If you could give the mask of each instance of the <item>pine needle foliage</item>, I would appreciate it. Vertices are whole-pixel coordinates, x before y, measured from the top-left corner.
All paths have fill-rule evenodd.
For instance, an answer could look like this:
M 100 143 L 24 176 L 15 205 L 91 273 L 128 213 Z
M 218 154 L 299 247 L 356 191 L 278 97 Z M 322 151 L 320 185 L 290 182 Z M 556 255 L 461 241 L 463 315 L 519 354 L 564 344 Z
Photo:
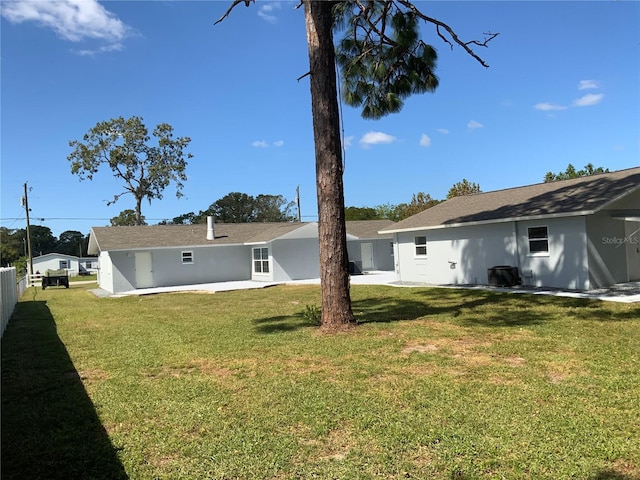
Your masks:
M 362 107 L 361 114 L 363 118 L 376 119 L 401 110 L 407 97 L 417 93 L 433 92 L 438 87 L 438 79 L 434 72 L 436 67 L 437 55 L 435 48 L 420 39 L 418 17 L 413 11 L 401 9 L 395 2 L 367 2 L 365 7 L 353 2 L 340 2 L 335 7 L 335 29 L 343 31 L 344 35 L 336 44 L 336 60 L 341 72 L 341 89 L 343 102 L 354 107 Z

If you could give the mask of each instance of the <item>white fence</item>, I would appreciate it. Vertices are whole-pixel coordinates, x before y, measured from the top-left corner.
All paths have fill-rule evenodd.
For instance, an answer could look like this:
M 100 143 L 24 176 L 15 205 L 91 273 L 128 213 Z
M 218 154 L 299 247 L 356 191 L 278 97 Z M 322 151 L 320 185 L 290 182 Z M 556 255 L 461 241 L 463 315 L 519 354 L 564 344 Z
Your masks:
M 3 334 L 13 312 L 17 303 L 19 297 L 23 292 L 27 285 L 26 278 L 22 279 L 19 285 L 17 284 L 16 271 L 15 267 L 6 267 L 4 268 L 0 268 L 0 284 L 1 296 L 0 300 L 1 304 L 1 319 L 1 327 L 0 336 Z

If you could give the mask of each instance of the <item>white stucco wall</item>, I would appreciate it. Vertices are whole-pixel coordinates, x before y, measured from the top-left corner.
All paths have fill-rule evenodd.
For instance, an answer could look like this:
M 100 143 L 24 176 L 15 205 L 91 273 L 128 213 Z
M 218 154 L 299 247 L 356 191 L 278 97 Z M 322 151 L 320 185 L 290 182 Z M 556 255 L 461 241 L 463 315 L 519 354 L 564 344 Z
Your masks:
M 235 246 L 194 247 L 171 249 L 159 249 L 153 251 L 153 280 L 154 286 L 163 286 L 182 285 L 228 281 L 248 280 L 251 276 L 249 259 L 251 254 L 250 248 L 243 245 Z M 193 253 L 193 263 L 187 264 L 182 263 L 182 251 Z
M 614 218 L 622 213 L 636 218 L 640 216 L 640 189 L 610 204 L 606 209 L 589 218 L 587 223 L 588 241 L 588 258 L 593 288 L 608 286 L 615 283 L 640 280 L 640 229 L 640 222 L 618 218 Z
M 520 272 L 525 285 L 573 289 L 590 289 L 590 284 L 586 248 L 585 217 L 579 216 L 530 221 L 517 222 L 518 247 Z M 547 227 L 549 244 L 549 253 L 529 253 L 528 227 Z
M 616 283 L 628 281 L 627 262 L 627 250 L 626 245 L 616 243 L 615 239 L 624 239 L 626 234 L 624 221 L 611 218 L 610 213 L 605 211 L 589 217 L 587 222 L 588 240 L 588 259 L 590 271 L 590 280 L 593 288 L 609 286 Z
M 538 286 L 577 289 L 589 289 L 590 283 L 587 255 L 587 240 L 584 217 L 568 217 L 541 221 L 512 222 L 398 233 L 396 268 L 399 278 L 404 281 L 432 284 L 488 284 L 488 268 L 502 265 L 518 267 L 524 284 Z M 547 226 L 549 238 L 549 253 L 533 254 L 529 252 L 528 227 Z M 427 257 L 416 256 L 414 238 L 420 235 L 427 236 Z
M 270 281 L 286 281 L 317 278 L 319 277 L 319 247 L 317 238 L 305 238 L 307 239 L 285 240 L 278 240 L 273 242 L 269 245 L 272 274 Z M 265 276 L 253 274 L 253 280 L 265 280 Z
M 153 287 L 210 283 L 228 281 L 247 280 L 251 278 L 250 261 L 251 250 L 246 245 L 233 246 L 197 247 L 145 250 L 151 253 L 152 269 L 151 275 Z M 135 251 L 116 251 L 114 252 L 101 252 L 100 259 L 99 284 L 101 288 L 113 293 L 132 290 L 136 289 Z M 182 259 L 182 251 L 193 252 L 193 263 L 183 264 Z
M 488 280 L 488 269 L 493 266 L 502 265 L 516 266 L 517 258 L 513 223 L 498 224 L 468 227 L 462 227 L 399 233 L 397 235 L 398 242 L 396 250 L 396 270 L 399 280 L 432 284 L 486 284 Z M 421 235 L 427 236 L 427 253 L 425 257 L 415 255 L 414 237 Z
M 109 252 L 101 252 L 98 258 L 98 273 L 97 278 L 99 287 L 109 292 L 114 293 L 113 268 Z

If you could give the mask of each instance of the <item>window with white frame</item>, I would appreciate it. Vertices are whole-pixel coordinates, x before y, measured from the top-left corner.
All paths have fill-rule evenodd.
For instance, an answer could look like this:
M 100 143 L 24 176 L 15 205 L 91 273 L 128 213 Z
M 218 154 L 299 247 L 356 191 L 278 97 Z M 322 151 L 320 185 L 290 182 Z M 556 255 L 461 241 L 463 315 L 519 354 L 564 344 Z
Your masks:
M 182 264 L 192 264 L 194 263 L 193 252 L 194 251 L 182 251 L 181 254 Z
M 70 268 L 69 264 L 69 260 L 59 260 L 59 269 L 66 269 Z
M 269 273 L 269 252 L 268 248 L 253 248 L 253 257 L 254 273 Z
M 415 250 L 415 255 L 418 256 L 426 256 L 427 254 L 427 245 L 426 236 L 417 236 L 414 238 Z
M 545 226 L 540 226 L 538 227 L 529 227 L 528 230 L 529 254 L 542 255 L 549 253 L 548 228 Z

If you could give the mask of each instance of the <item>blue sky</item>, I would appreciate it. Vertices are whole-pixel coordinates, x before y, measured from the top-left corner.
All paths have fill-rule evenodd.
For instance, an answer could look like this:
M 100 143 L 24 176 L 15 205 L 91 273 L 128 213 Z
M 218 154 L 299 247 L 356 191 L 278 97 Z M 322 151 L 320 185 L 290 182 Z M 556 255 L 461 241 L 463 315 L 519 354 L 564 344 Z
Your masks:
M 170 123 L 176 135 L 192 138 L 184 197 L 176 199 L 173 185 L 167 189 L 163 200 L 142 204 L 148 224 L 204 209 L 229 192 L 282 195 L 291 201 L 300 185 L 303 221 L 317 219 L 313 137 L 308 79 L 296 80 L 309 70 L 303 14 L 295 2 L 258 1 L 247 9 L 242 3 L 219 26 L 212 25 L 226 10 L 232 1 L 1 1 L 1 214 L 3 227 L 24 228 L 24 210 L 18 202 L 28 181 L 32 223 L 49 227 L 56 236 L 68 229 L 88 233 L 91 227 L 106 225 L 123 210 L 135 207 L 131 195 L 108 207 L 105 202 L 122 189 L 109 170 L 101 170 L 92 181 L 81 181 L 70 173 L 68 141 L 79 138 L 98 122 L 116 117 L 142 116 L 149 130 L 159 123 Z M 465 177 L 487 191 L 541 182 L 546 171 L 563 171 L 569 162 L 580 168 L 589 162 L 615 171 L 640 165 L 640 2 L 624 1 L 512 2 L 415 2 L 424 13 L 449 24 L 463 40 L 483 39 L 483 32 L 500 32 L 487 49 L 476 49 L 490 66 L 487 70 L 459 48 L 451 49 L 425 24 L 422 37 L 437 48 L 439 87 L 434 93 L 410 97 L 401 113 L 375 121 L 361 119 L 357 109 L 342 107 L 346 149 L 345 198 L 347 207 L 405 203 L 418 191 L 442 200 L 451 186 Z

